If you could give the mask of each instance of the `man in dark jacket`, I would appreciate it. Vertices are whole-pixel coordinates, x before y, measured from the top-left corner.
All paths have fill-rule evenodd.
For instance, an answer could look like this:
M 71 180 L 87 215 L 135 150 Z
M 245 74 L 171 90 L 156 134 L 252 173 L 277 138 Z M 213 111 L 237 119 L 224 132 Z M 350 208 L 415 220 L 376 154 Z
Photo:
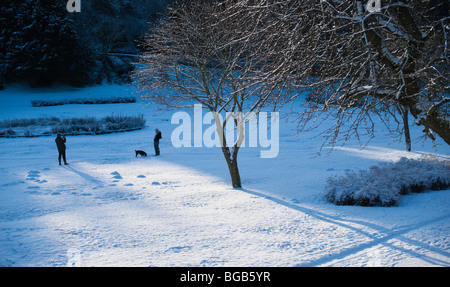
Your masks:
M 160 155 L 159 142 L 160 139 L 162 138 L 161 131 L 160 131 L 157 129 L 155 129 L 156 136 L 155 134 L 154 141 L 155 155 L 158 156 Z
M 66 147 L 65 142 L 66 144 L 66 137 L 64 136 L 60 136 L 62 135 L 58 133 L 56 138 L 55 140 L 58 150 L 59 154 L 58 158 L 59 162 L 59 165 L 61 165 L 61 157 L 63 158 L 64 162 L 65 165 L 69 164 L 66 161 Z

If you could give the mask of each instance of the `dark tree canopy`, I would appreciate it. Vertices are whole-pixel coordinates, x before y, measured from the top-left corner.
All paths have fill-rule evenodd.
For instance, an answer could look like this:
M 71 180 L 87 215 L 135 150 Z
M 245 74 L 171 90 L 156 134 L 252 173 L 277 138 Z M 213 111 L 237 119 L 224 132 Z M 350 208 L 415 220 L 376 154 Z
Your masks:
M 287 1 L 268 0 L 238 1 L 237 7 L 242 6 L 240 18 L 252 21 L 260 13 L 271 13 L 274 17 L 266 23 L 267 28 L 265 40 L 268 46 L 273 47 L 273 70 L 278 70 L 280 77 L 290 78 L 291 86 L 306 94 L 310 100 L 308 110 L 301 116 L 301 123 L 306 124 L 316 121 L 319 115 L 325 114 L 335 119 L 336 125 L 327 131 L 329 143 L 334 144 L 340 139 L 345 140 L 351 136 L 359 136 L 359 127 L 372 136 L 374 132 L 372 117 L 377 116 L 386 122 L 398 113 L 411 114 L 415 119 L 416 124 L 424 127 L 424 133 L 434 140 L 436 133 L 450 145 L 449 84 L 449 51 L 450 23 L 448 1 L 407 1 L 387 0 L 379 1 L 380 9 L 374 10 L 367 7 L 369 1 L 363 0 L 346 1 L 332 0 L 315 1 L 311 0 L 291 0 Z
M 96 83 L 101 83 L 104 79 L 122 82 L 127 79 L 133 68 L 132 63 L 133 57 L 123 56 L 129 54 L 139 54 L 137 42 L 148 29 L 148 24 L 154 22 L 164 10 L 169 0 L 134 1 L 118 0 L 81 0 L 81 13 L 69 13 L 66 7 L 67 1 L 33 0 L 18 0 L 16 1 L 0 1 L 0 82 L 10 82 L 19 81 L 27 83 L 33 86 L 45 86 L 56 82 L 78 86 Z M 111 55 L 115 53 L 120 55 Z

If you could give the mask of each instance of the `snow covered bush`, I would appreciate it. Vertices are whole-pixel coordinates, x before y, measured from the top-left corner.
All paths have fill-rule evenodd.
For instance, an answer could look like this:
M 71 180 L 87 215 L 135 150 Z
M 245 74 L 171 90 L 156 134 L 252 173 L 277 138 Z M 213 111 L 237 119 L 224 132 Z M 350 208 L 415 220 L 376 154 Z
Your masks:
M 0 121 L 0 129 L 13 128 L 21 127 L 38 126 L 45 126 L 54 125 L 60 122 L 61 120 L 60 118 L 56 117 L 39 117 L 41 118 L 21 119 L 7 119 Z
M 59 133 L 70 135 L 80 135 L 99 134 L 119 132 L 130 131 L 144 128 L 146 120 L 142 114 L 136 116 L 118 115 L 109 116 L 99 119 L 93 117 L 75 118 L 46 117 L 34 119 L 11 119 L 0 121 L 0 137 L 20 137 L 43 136 Z
M 0 137 L 11 137 L 15 135 L 16 133 L 13 129 L 9 128 L 10 129 L 2 130 L 0 132 Z
M 135 129 L 139 127 L 141 128 L 145 126 L 145 121 L 144 116 L 140 114 L 141 115 L 135 116 L 130 116 L 114 115 L 103 118 L 103 120 L 105 123 L 106 130 L 120 131 L 121 130 L 130 130 Z
M 84 99 L 82 98 L 69 99 L 59 100 L 32 100 L 31 103 L 33 107 L 56 106 L 60 105 L 77 104 L 106 104 L 129 103 L 136 103 L 136 97 L 113 97 L 111 98 L 99 98 L 95 99 L 89 98 Z
M 100 134 L 118 132 L 135 130 L 140 129 L 144 127 L 146 122 L 143 115 L 140 114 L 136 116 L 116 115 L 109 116 L 99 119 L 89 117 L 83 118 L 76 118 L 66 119 L 62 120 L 60 124 L 53 127 L 51 132 L 55 133 L 59 132 L 60 133 L 72 135 L 87 134 Z
M 337 176 L 328 178 L 325 190 L 325 199 L 330 202 L 340 205 L 381 206 L 398 206 L 402 195 L 421 192 L 428 190 L 444 190 L 450 188 L 450 162 L 428 157 L 417 160 L 403 158 L 397 162 L 393 163 L 383 163 L 379 165 L 370 167 L 369 170 L 362 170 L 349 172 L 344 176 Z

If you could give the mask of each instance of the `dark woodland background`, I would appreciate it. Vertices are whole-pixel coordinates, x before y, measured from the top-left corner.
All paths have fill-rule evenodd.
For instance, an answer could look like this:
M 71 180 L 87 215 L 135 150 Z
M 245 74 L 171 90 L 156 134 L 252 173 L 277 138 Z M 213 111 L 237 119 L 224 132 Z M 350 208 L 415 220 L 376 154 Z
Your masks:
M 17 82 L 24 83 L 33 87 L 43 87 L 55 84 L 65 84 L 75 86 L 84 86 L 109 82 L 122 83 L 130 81 L 130 75 L 133 69 L 133 62 L 137 60 L 130 55 L 139 54 L 139 42 L 142 36 L 161 16 L 170 0 L 81 0 L 81 13 L 69 13 L 66 8 L 67 0 L 0 0 L 0 90 L 5 83 Z

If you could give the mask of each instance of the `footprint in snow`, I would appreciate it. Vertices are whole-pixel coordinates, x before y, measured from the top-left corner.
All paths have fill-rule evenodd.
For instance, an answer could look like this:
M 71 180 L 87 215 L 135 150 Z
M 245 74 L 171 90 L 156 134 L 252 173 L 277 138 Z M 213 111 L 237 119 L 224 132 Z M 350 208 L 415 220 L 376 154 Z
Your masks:
M 38 180 L 40 177 L 40 172 L 38 171 L 33 170 L 29 171 L 27 176 L 29 176 L 25 179 L 30 180 Z
M 40 171 L 32 170 L 28 172 L 26 180 L 31 180 L 38 183 L 42 184 L 47 182 L 47 180 L 40 180 L 41 174 L 41 172 Z M 43 170 L 50 170 L 47 168 Z
M 193 248 L 190 246 L 173 246 L 175 247 L 171 247 L 166 250 L 166 252 L 181 253 L 179 252 L 191 250 Z
M 27 187 L 27 189 L 28 191 L 25 193 L 33 194 L 37 194 L 40 189 L 40 187 L 38 186 L 31 186 Z
M 121 175 L 116 171 L 113 172 L 109 174 L 113 175 L 114 180 L 115 179 L 120 179 L 118 180 L 123 179 Z

